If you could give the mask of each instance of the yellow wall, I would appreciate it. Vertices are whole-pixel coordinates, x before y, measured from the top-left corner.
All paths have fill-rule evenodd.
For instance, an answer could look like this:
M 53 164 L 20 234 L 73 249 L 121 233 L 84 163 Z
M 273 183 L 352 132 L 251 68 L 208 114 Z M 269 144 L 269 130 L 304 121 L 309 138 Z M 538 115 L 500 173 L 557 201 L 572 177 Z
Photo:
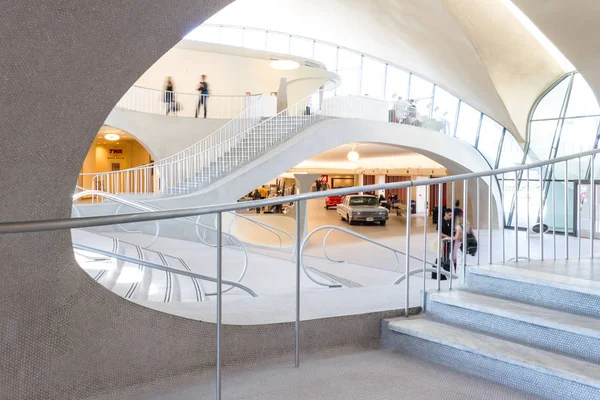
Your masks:
M 82 173 L 95 173 L 108 172 L 112 171 L 112 163 L 120 163 L 120 170 L 122 170 L 148 164 L 151 159 L 150 155 L 146 150 L 139 142 L 132 140 L 127 140 L 117 143 L 108 143 L 104 144 L 98 143 L 93 143 L 84 161 L 82 169 Z M 92 180 L 93 176 L 84 176 L 78 183 L 87 189 L 92 189 Z M 113 150 L 121 150 L 120 153 Z

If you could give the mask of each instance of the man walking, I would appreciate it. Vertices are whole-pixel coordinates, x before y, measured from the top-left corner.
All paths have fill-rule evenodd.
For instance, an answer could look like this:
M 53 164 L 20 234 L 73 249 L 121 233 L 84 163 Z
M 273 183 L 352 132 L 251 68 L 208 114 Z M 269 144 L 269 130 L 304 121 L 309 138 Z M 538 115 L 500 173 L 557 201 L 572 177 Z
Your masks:
M 202 75 L 201 78 L 198 89 L 199 93 L 199 99 L 197 107 L 196 112 L 195 118 L 198 118 L 198 115 L 202 106 L 204 107 L 204 118 L 207 118 L 207 104 L 209 93 L 208 84 L 206 81 L 206 75 Z

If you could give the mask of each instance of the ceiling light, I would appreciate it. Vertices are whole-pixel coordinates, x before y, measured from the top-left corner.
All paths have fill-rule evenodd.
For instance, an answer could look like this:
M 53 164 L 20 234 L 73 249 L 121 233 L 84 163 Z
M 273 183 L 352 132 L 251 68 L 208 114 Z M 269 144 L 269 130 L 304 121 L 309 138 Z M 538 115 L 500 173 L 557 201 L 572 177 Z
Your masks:
M 104 138 L 110 141 L 115 141 L 120 139 L 120 136 L 116 134 L 112 133 L 104 135 Z
M 284 71 L 297 69 L 301 65 L 297 62 L 292 60 L 277 60 L 270 63 L 270 67 L 277 70 L 284 70 Z
M 358 152 L 356 150 L 356 146 L 358 145 L 352 145 L 352 149 L 347 155 L 347 159 L 352 162 L 355 162 L 359 160 L 360 156 Z

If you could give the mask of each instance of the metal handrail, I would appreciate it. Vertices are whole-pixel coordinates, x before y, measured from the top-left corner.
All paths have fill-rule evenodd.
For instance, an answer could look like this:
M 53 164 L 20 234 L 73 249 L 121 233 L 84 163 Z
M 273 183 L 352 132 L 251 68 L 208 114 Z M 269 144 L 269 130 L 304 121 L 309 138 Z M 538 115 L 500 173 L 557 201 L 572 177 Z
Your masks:
M 145 211 L 152 211 L 163 210 L 162 208 L 149 205 L 143 202 L 130 201 L 108 193 L 99 191 L 86 191 L 78 194 L 79 198 L 91 194 L 121 203 L 114 214 L 117 214 L 123 205 L 139 209 Z M 236 242 L 241 249 L 244 257 L 244 264 L 240 275 L 237 279 L 237 282 L 241 282 L 247 271 L 248 265 L 248 256 L 247 251 L 242 241 L 233 235 L 227 233 L 223 233 L 224 236 L 228 237 L 233 245 Z M 196 235 L 202 242 L 204 244 L 211 247 L 216 247 L 216 245 L 212 245 L 206 242 L 200 235 L 198 231 L 198 226 L 211 230 L 215 232 L 218 230 L 202 223 L 198 219 L 195 223 L 193 219 L 185 218 L 181 218 L 178 220 L 196 225 Z M 156 225 L 156 232 L 151 244 L 143 248 L 149 248 L 155 243 L 159 235 L 160 228 L 158 221 L 155 221 Z M 123 224 L 117 224 L 121 230 L 131 233 L 140 233 L 140 231 L 129 231 L 120 226 Z M 215 295 L 217 293 L 206 293 L 207 296 Z M 73 206 L 77 213 L 79 216 L 79 211 Z M 225 293 L 233 288 L 228 289 L 223 291 Z
M 202 96 L 213 97 L 236 98 L 235 97 L 241 98 L 258 97 L 262 95 L 260 94 L 238 95 L 214 94 L 202 95 Z M 151 88 L 146 87 L 137 85 L 130 86 L 137 89 L 157 92 L 166 93 L 167 91 L 163 89 L 159 89 Z M 198 93 L 190 92 L 172 91 L 176 95 L 186 95 L 199 97 L 202 94 Z
M 152 211 L 152 208 L 146 206 L 142 204 L 124 199 L 120 197 L 102 191 L 92 190 L 85 190 L 81 192 L 73 195 L 73 201 L 77 200 L 88 195 L 96 196 L 100 197 L 116 202 L 120 204 L 116 212 L 117 213 L 123 205 L 125 205 L 143 211 Z M 159 222 L 155 220 L 156 229 L 155 234 L 150 244 L 146 246 L 143 246 L 143 248 L 148 249 L 155 243 L 159 236 L 160 230 Z M 132 232 L 125 229 L 121 226 L 123 224 L 116 224 L 121 229 L 126 232 L 133 233 L 140 233 L 138 232 Z M 75 209 L 77 215 L 80 217 L 80 212 L 73 204 L 72 208 Z
M 196 143 L 170 156 L 152 163 L 123 170 L 98 173 L 84 173 L 79 176 L 86 176 L 93 175 L 92 184 L 95 189 L 99 183 L 108 186 L 116 186 L 119 193 L 122 184 L 126 185 L 124 192 L 146 192 L 151 189 L 154 184 L 151 179 L 157 174 L 163 175 L 163 182 L 168 177 L 177 181 L 185 179 L 197 171 L 202 155 L 218 144 L 247 130 L 255 125 L 263 117 L 264 100 L 262 95 L 258 95 L 251 104 L 220 128 Z M 166 188 L 160 187 L 161 191 Z
M 295 251 L 295 241 L 291 234 L 283 229 L 274 226 L 251 218 L 243 215 L 236 212 L 227 212 L 235 217 L 232 220 L 229 225 L 228 233 L 231 234 L 231 230 L 234 223 L 239 218 L 246 220 L 267 230 L 268 232 L 272 233 L 278 237 L 279 241 L 279 249 L 284 250 L 292 249 L 292 256 Z M 283 247 L 283 243 L 281 235 L 277 233 L 277 231 L 281 232 L 289 238 L 291 242 L 291 247 Z M 271 246 L 260 245 L 247 243 L 255 247 L 262 248 L 271 249 Z
M 97 226 L 115 225 L 121 223 L 144 222 L 158 220 L 171 219 L 241 210 L 251 208 L 263 207 L 322 198 L 329 196 L 342 196 L 360 192 L 406 188 L 441 184 L 500 175 L 512 172 L 538 168 L 583 157 L 592 156 L 600 153 L 600 148 L 579 153 L 530 164 L 513 166 L 490 171 L 475 172 L 438 178 L 420 180 L 368 185 L 300 194 L 291 196 L 249 201 L 247 202 L 164 210 L 139 213 L 124 214 L 116 216 L 104 216 L 86 217 L 74 219 L 70 218 L 47 220 L 31 220 L 0 223 L 0 234 L 34 232 L 59 230 Z
M 304 251 L 309 239 L 318 232 L 327 229 L 329 229 L 323 240 L 322 246 L 325 256 L 330 262 L 341 263 L 346 262 L 343 260 L 335 260 L 330 258 L 327 252 L 326 247 L 327 239 L 333 231 L 340 231 L 350 235 L 361 239 L 378 246 L 384 248 L 393 252 L 397 261 L 397 270 L 399 267 L 399 261 L 398 254 L 406 256 L 406 253 L 399 250 L 376 241 L 346 228 L 330 225 L 325 225 L 315 229 L 306 235 L 300 247 L 300 264 L 307 277 L 316 283 L 322 286 L 333 287 L 339 287 L 337 286 L 333 286 L 316 280 L 309 275 L 304 263 Z M 409 255 L 410 258 L 418 261 L 423 262 L 424 260 L 415 256 Z M 396 284 L 400 283 L 403 280 L 399 278 L 393 283 Z M 434 265 L 436 263 L 424 261 L 428 264 Z M 422 271 L 421 267 L 418 271 Z
M 217 279 L 207 276 L 186 271 L 180 270 L 174 268 L 153 263 L 145 260 L 141 260 L 123 255 L 110 252 L 79 244 L 73 243 L 73 248 L 81 250 L 95 253 L 127 262 L 138 264 L 149 268 L 159 270 L 170 273 L 177 274 L 210 282 L 217 283 Z M 236 282 L 226 280 L 222 280 L 222 283 L 226 285 L 231 286 L 230 290 L 234 288 L 238 288 L 248 293 L 253 297 L 259 297 L 256 293 L 246 286 Z

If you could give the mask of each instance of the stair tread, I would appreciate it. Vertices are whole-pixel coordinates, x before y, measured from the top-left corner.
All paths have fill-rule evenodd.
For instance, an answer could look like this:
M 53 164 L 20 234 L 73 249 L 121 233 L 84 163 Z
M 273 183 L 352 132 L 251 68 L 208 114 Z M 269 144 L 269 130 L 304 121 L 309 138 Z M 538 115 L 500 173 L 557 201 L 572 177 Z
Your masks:
M 504 299 L 497 298 L 462 290 L 454 290 L 450 292 L 430 294 L 431 301 L 494 315 L 550 328 L 557 329 L 600 339 L 600 319 L 565 312 Z
M 409 319 L 402 317 L 389 320 L 388 328 L 393 331 L 437 343 L 464 351 L 477 354 L 511 364 L 538 371 L 600 389 L 600 365 L 576 359 L 539 349 L 518 344 L 436 321 L 427 317 L 421 317 Z
M 585 279 L 566 276 L 552 273 L 501 265 L 491 265 L 487 266 L 469 267 L 469 274 L 483 275 L 528 283 L 539 284 L 572 291 L 600 296 L 600 281 L 589 280 Z

